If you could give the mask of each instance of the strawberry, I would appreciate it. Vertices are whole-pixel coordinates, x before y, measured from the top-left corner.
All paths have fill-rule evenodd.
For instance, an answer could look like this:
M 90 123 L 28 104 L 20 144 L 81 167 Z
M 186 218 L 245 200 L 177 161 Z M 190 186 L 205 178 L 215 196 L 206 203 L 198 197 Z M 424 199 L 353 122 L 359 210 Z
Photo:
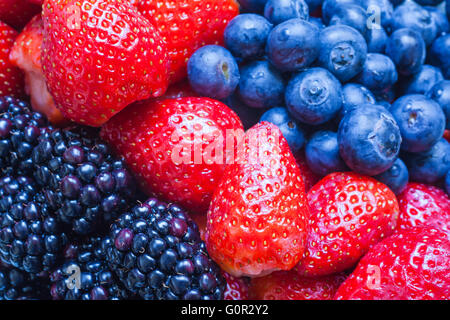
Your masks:
M 450 130 L 446 130 L 444 133 L 444 137 L 449 143 L 450 141 Z
M 215 158 L 213 154 L 218 142 L 223 142 L 221 138 L 225 137 L 228 129 L 243 132 L 242 124 L 236 114 L 225 105 L 218 101 L 207 98 L 197 98 L 193 97 L 155 101 L 145 101 L 139 102 L 120 113 L 103 126 L 101 133 L 102 137 L 116 149 L 119 154 L 123 156 L 139 180 L 144 191 L 150 195 L 161 197 L 167 201 L 176 202 L 198 214 L 206 214 L 213 192 L 221 177 L 225 168 L 225 162 L 223 158 Z
M 437 229 L 426 226 L 422 226 L 399 231 L 376 245 L 363 257 L 354 271 L 339 289 L 336 295 L 336 299 L 343 300 L 355 299 L 372 300 L 424 300 L 437 299 L 448 300 L 450 296 L 450 242 L 447 234 Z
M 115 114 L 134 101 L 160 96 L 167 90 L 167 60 L 165 46 L 156 29 L 125 0 L 46 0 L 43 7 L 44 37 L 42 48 L 42 65 L 48 88 L 54 99 L 57 106 L 67 118 L 79 123 L 92 126 L 100 126 Z
M 342 273 L 340 274 L 317 278 L 306 278 L 299 275 L 294 271 L 277 271 L 265 277 L 257 278 L 251 280 L 250 291 L 250 297 L 255 300 L 332 300 L 342 282 L 346 279 L 346 275 Z
M 239 14 L 239 7 L 235 0 L 179 0 L 175 1 L 155 0 L 138 0 L 137 9 L 156 26 L 166 42 L 170 59 L 170 79 L 172 83 L 176 82 L 186 77 L 187 73 L 187 61 L 194 52 L 201 47 L 210 44 L 223 44 L 223 33 L 229 21 Z
M 52 124 L 61 126 L 67 124 L 67 120 L 63 116 L 60 110 L 56 108 L 53 99 L 47 89 L 44 76 L 42 72 L 41 57 L 41 47 L 43 39 L 43 25 L 41 15 L 37 15 L 28 23 L 16 39 L 9 56 L 11 63 L 23 70 L 25 74 L 25 90 L 27 94 L 31 96 L 31 102 L 33 109 L 46 115 L 48 119 Z
M 225 279 L 227 284 L 224 293 L 224 300 L 249 300 L 249 287 L 247 279 L 243 278 L 237 278 L 223 271 L 222 274 Z
M 42 2 L 38 3 L 36 0 L 32 1 L 28 0 L 0 0 L 0 20 L 6 23 L 15 29 L 19 30 L 26 25 L 29 21 L 33 17 L 41 11 L 41 6 Z
M 433 186 L 417 183 L 409 183 L 406 188 L 398 197 L 400 211 L 397 229 L 406 229 L 414 226 L 423 225 L 428 225 L 445 230 L 450 233 L 450 199 L 446 193 L 441 189 Z
M 321 178 L 321 177 L 314 173 L 309 167 L 306 162 L 306 159 L 304 153 L 304 149 L 302 149 L 302 150 L 297 153 L 296 153 L 295 157 L 297 164 L 300 169 L 305 186 L 305 191 L 308 192 Z
M 394 232 L 399 212 L 397 200 L 394 194 L 388 187 L 372 178 L 353 173 L 332 173 L 320 181 L 308 192 L 307 197 L 310 210 L 310 230 L 307 242 L 307 246 L 304 257 L 296 268 L 301 275 L 308 276 L 321 276 L 343 271 L 355 265 L 358 261 L 373 245 Z
M 13 65 L 9 60 L 9 56 L 11 49 L 18 34 L 15 30 L 6 24 L 0 21 L 0 96 L 4 96 L 6 95 L 13 96 L 18 98 L 24 96 L 23 83 L 23 75 L 20 69 Z
M 226 167 L 224 174 L 214 193 L 208 213 L 206 243 L 209 254 L 225 271 L 235 276 L 262 276 L 278 270 L 288 270 L 294 267 L 303 254 L 306 238 L 308 212 L 304 187 L 300 171 L 285 139 L 277 127 L 267 122 L 262 122 L 249 129 L 246 133 L 237 158 Z

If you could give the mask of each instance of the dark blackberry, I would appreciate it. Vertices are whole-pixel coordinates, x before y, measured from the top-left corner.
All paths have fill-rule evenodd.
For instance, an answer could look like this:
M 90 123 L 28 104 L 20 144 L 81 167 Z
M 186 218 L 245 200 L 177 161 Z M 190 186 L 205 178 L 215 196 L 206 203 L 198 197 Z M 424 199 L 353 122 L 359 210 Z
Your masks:
M 67 236 L 63 228 L 63 226 L 45 204 L 45 200 L 32 179 L 27 177 L 21 176 L 15 178 L 11 176 L 0 178 L 0 258 L 6 263 L 24 271 L 35 274 L 47 271 L 56 266 L 62 256 L 63 249 L 67 243 Z
M 38 146 L 33 150 L 32 158 L 35 165 L 34 177 L 39 185 L 43 188 L 43 192 L 50 208 L 55 211 L 60 219 L 71 226 L 72 230 L 79 235 L 85 235 L 97 231 L 99 227 L 106 227 L 121 213 L 128 209 L 128 203 L 134 203 L 137 197 L 135 183 L 131 174 L 126 168 L 123 161 L 114 157 L 105 143 L 98 139 L 98 131 L 92 128 L 79 127 L 69 130 L 54 130 L 50 134 L 41 136 Z
M 172 299 L 194 300 L 207 299 L 222 299 L 224 289 L 226 284 L 217 265 L 211 260 L 206 251 L 204 242 L 200 238 L 198 227 L 181 208 L 174 205 L 167 205 L 155 199 L 150 199 L 143 204 L 120 216 L 111 227 L 111 238 L 113 242 L 107 248 L 107 259 L 113 269 L 127 288 L 132 292 L 147 300 Z
M 110 238 L 90 237 L 81 243 L 69 245 L 65 251 L 65 261 L 62 266 L 51 273 L 50 277 L 51 283 L 51 295 L 54 300 L 122 300 L 131 298 L 128 292 L 110 269 L 105 259 L 105 246 L 109 246 Z

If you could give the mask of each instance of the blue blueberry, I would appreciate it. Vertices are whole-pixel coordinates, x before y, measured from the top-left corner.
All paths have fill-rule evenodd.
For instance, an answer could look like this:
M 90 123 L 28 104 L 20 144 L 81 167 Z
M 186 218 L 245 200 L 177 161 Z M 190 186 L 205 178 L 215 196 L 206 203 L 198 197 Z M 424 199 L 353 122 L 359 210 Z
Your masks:
M 319 65 L 327 69 L 337 77 L 341 82 L 346 82 L 361 72 L 367 55 L 367 45 L 365 40 L 359 32 L 353 28 L 343 25 L 334 25 L 323 29 L 320 33 L 320 51 L 318 61 Z
M 446 3 L 446 10 L 448 19 L 450 20 L 450 0 L 447 0 Z
M 395 101 L 390 110 L 396 121 L 400 129 L 403 139 L 402 146 L 402 150 L 415 153 L 427 151 L 442 137 L 445 129 L 445 116 L 439 104 L 433 100 L 427 98 L 423 95 L 415 94 L 411 94 L 402 97 Z
M 297 18 L 301 19 L 308 20 L 309 14 L 309 9 L 307 3 L 303 0 L 268 0 L 265 6 L 264 15 L 269 21 L 275 25 L 277 25 L 288 20 Z
M 364 8 L 369 16 L 369 25 L 374 25 L 372 24 L 381 25 L 385 29 L 389 31 L 391 30 L 392 23 L 394 10 L 393 4 L 388 0 L 362 0 L 361 6 Z M 369 26 L 369 30 L 373 28 Z
M 295 118 L 304 123 L 312 125 L 316 125 L 324 123 L 332 119 L 339 112 L 342 105 L 342 88 L 340 83 L 328 70 L 321 68 L 311 68 L 293 77 L 286 88 L 285 99 L 288 109 Z
M 376 53 L 368 53 L 362 72 L 357 76 L 357 81 L 366 87 L 370 90 L 374 92 L 379 92 L 387 90 L 391 88 L 398 80 L 398 76 L 395 65 L 389 57 L 385 55 Z
M 325 26 L 321 18 L 315 17 L 310 17 L 309 20 L 309 22 L 316 26 L 319 30 L 321 30 L 325 28 Z
M 361 4 L 361 0 L 324 0 L 322 4 L 322 18 L 325 24 L 328 25 L 332 16 L 333 16 L 337 9 L 342 6 L 348 4 L 354 4 L 359 5 Z
M 243 9 L 243 11 L 248 12 L 262 13 L 266 4 L 267 0 L 238 0 L 241 6 L 241 9 Z
M 280 24 L 273 29 L 269 36 L 266 49 L 268 57 L 271 63 L 283 72 L 288 71 L 298 71 L 310 65 L 317 57 L 319 53 L 319 29 L 314 25 L 302 19 L 292 19 Z
M 431 14 L 425 9 L 413 1 L 405 1 L 404 3 L 395 8 L 393 16 L 392 26 L 394 31 L 403 28 L 408 28 L 416 31 L 421 34 L 426 44 L 426 45 L 430 45 L 437 36 L 437 26 L 436 22 Z
M 245 104 L 251 107 L 258 108 L 265 108 L 277 106 L 283 104 L 285 85 L 283 77 L 271 64 L 266 61 L 255 61 L 246 65 L 241 68 L 241 77 L 238 88 L 238 95 Z
M 437 38 L 433 43 L 429 50 L 430 60 L 436 66 L 440 67 L 446 79 L 450 79 L 450 34 L 446 34 Z
M 325 176 L 333 172 L 346 171 L 347 167 L 341 157 L 339 151 L 339 147 L 337 133 L 330 131 L 318 131 L 311 137 L 306 146 L 305 153 L 306 161 L 310 169 L 318 175 Z
M 237 95 L 238 94 L 234 94 L 229 97 L 221 101 L 224 103 L 237 114 L 241 121 L 243 125 L 245 130 L 250 128 L 257 123 L 258 123 L 259 119 L 263 113 L 264 109 L 257 108 L 253 108 L 248 106 L 244 103 L 241 100 Z
M 221 46 L 213 45 L 208 45 L 197 50 L 190 58 L 187 65 L 189 82 L 192 88 L 198 93 L 205 96 L 218 99 L 226 98 L 234 92 L 239 82 L 239 68 L 234 58 L 230 52 Z
M 440 105 L 443 110 L 446 117 L 446 129 L 450 129 L 450 80 L 445 80 L 435 84 L 426 94 L 427 97 L 435 101 Z
M 354 109 L 367 104 L 376 104 L 376 99 L 372 92 L 361 84 L 351 83 L 347 83 L 349 84 L 344 85 L 342 91 L 342 100 L 343 100 L 341 112 L 341 117 L 345 116 L 350 110 Z
M 435 84 L 445 79 L 444 78 L 440 69 L 436 67 L 429 65 L 423 65 L 421 69 L 418 73 L 414 75 L 404 83 L 404 88 L 405 86 L 404 93 L 406 94 L 410 94 L 414 93 L 423 94 L 427 93 Z
M 287 141 L 293 153 L 295 153 L 300 150 L 303 146 L 305 142 L 305 137 L 303 132 L 299 125 L 296 121 L 288 112 L 285 107 L 275 107 L 265 112 L 260 119 L 260 122 L 266 121 L 275 124 L 280 130 L 284 137 Z
M 386 110 L 390 110 L 391 106 L 391 103 L 387 102 L 389 101 L 383 100 L 377 100 L 376 103 L 377 104 L 384 107 Z
M 407 76 L 419 72 L 425 60 L 426 54 L 426 45 L 421 35 L 417 32 L 408 28 L 403 28 L 395 31 L 390 36 L 386 45 L 386 53 L 392 60 L 396 66 L 398 73 Z
M 402 140 L 399 127 L 390 112 L 381 106 L 368 104 L 359 108 L 354 109 L 345 115 L 339 126 L 338 135 L 338 139 L 341 156 L 347 165 L 353 170 L 362 174 L 374 176 L 382 173 L 390 168 L 396 160 L 399 153 Z
M 445 189 L 448 195 L 450 196 L 450 170 L 449 170 L 446 176 L 445 181 Z
M 265 48 L 268 36 L 273 27 L 271 23 L 261 16 L 256 14 L 241 14 L 232 19 L 225 29 L 224 34 L 225 45 L 235 57 L 243 59 L 255 58 L 263 56 L 265 53 Z
M 384 28 L 378 25 L 374 25 L 369 29 L 368 34 L 367 40 L 368 46 L 368 52 L 373 53 L 384 53 L 385 51 L 386 45 L 388 38 L 388 36 Z
M 394 162 L 392 167 L 386 171 L 374 177 L 375 178 L 386 185 L 397 195 L 401 193 L 406 187 L 409 180 L 409 174 L 408 169 L 404 162 L 399 158 Z
M 442 137 L 431 149 L 422 153 L 407 154 L 404 159 L 408 167 L 411 179 L 413 181 L 430 184 L 435 184 L 442 181 L 447 173 L 450 169 L 450 144 Z
M 442 3 L 445 0 L 416 0 L 414 1 L 423 6 L 436 6 Z
M 346 4 L 336 8 L 336 10 L 330 18 L 329 25 L 346 25 L 351 27 L 355 29 L 361 33 L 366 39 L 368 35 L 368 29 L 367 25 L 368 17 L 365 10 L 361 6 L 353 4 Z
M 448 32 L 450 28 L 449 21 L 444 11 L 442 11 L 439 7 L 427 6 L 425 7 L 424 7 L 431 15 L 434 19 L 437 27 L 437 36 L 439 36 L 443 34 Z

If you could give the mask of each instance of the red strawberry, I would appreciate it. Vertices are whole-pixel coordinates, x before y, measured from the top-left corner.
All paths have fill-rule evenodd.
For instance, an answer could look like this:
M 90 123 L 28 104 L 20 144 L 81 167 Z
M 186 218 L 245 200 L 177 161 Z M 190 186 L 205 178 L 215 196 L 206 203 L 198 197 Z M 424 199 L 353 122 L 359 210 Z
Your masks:
M 222 178 L 215 191 L 208 213 L 206 243 L 209 254 L 225 271 L 235 276 L 262 276 L 278 270 L 288 270 L 294 267 L 303 254 L 306 237 L 308 214 L 305 191 L 300 171 L 286 141 L 276 126 L 263 121 L 247 131 L 237 159 L 228 165 Z
M 44 76 L 42 72 L 41 57 L 41 48 L 43 37 L 43 25 L 41 16 L 37 15 L 28 23 L 16 39 L 10 54 L 10 61 L 24 71 L 25 75 L 25 90 L 31 97 L 31 102 L 33 109 L 45 114 L 49 120 L 56 125 L 64 125 L 68 122 L 63 116 L 60 110 L 56 108 L 53 99 L 47 89 Z
M 198 98 L 194 97 L 156 101 L 143 101 L 131 106 L 106 123 L 101 132 L 102 137 L 112 145 L 126 160 L 138 178 L 144 191 L 151 195 L 157 196 L 169 201 L 176 202 L 193 212 L 205 214 L 208 208 L 212 194 L 222 176 L 225 166 L 223 157 L 215 159 L 211 157 L 218 142 L 224 142 L 217 137 L 225 137 L 228 129 L 243 132 L 242 124 L 234 112 L 221 102 L 206 98 Z
M 186 77 L 186 71 L 187 61 L 194 52 L 201 47 L 208 44 L 222 44 L 224 31 L 229 21 L 239 14 L 239 7 L 235 0 L 179 0 L 175 1 L 155 0 L 138 0 L 138 10 L 157 27 L 166 42 L 170 59 L 170 79 L 172 83 L 180 80 Z
M 307 242 L 307 246 L 304 257 L 296 268 L 301 275 L 308 276 L 321 276 L 343 271 L 354 266 L 363 255 L 374 245 L 394 232 L 396 226 L 399 210 L 396 197 L 388 187 L 372 178 L 353 173 L 332 173 L 324 178 L 309 191 L 307 197 L 310 210 L 310 230 Z
M 251 298 L 257 300 L 332 300 L 334 297 L 339 287 L 346 278 L 345 274 L 340 274 L 317 278 L 306 278 L 299 275 L 294 271 L 279 271 L 271 274 L 265 277 L 257 278 L 251 280 L 250 291 Z
M 243 278 L 237 278 L 225 272 L 222 272 L 227 284 L 224 293 L 224 300 L 249 300 L 249 292 L 248 283 L 247 279 Z
M 20 69 L 13 65 L 9 60 L 9 56 L 11 49 L 18 34 L 14 29 L 4 23 L 0 21 L 0 96 L 10 95 L 18 98 L 24 96 L 24 88 L 23 75 Z
M 303 149 L 295 155 L 295 157 L 297 164 L 300 169 L 305 186 L 305 191 L 308 192 L 321 178 L 321 177 L 314 173 L 309 167 L 306 162 L 306 159 L 304 154 L 304 150 Z
M 433 186 L 417 183 L 409 183 L 406 188 L 398 197 L 400 212 L 397 229 L 406 229 L 414 226 L 423 225 L 429 225 L 437 228 L 441 228 L 450 232 L 450 199 L 446 193 L 443 190 Z
M 44 5 L 43 17 L 44 23 L 44 39 L 42 47 L 42 64 L 48 87 L 58 107 L 68 119 L 90 126 L 100 126 L 115 114 L 134 101 L 160 96 L 167 90 L 167 62 L 165 46 L 156 29 L 125 0 L 47 0 Z
M 0 0 L 0 20 L 15 28 L 19 30 L 27 24 L 31 19 L 33 17 L 41 11 L 41 6 L 38 2 L 34 1 L 26 0 Z
M 449 143 L 450 141 L 450 130 L 446 130 L 444 133 L 444 137 Z
M 336 299 L 391 300 L 422 300 L 439 299 L 446 300 L 450 299 L 450 242 L 447 235 L 443 232 L 430 227 L 416 227 L 398 232 L 374 246 L 362 259 L 354 271 L 338 290 Z

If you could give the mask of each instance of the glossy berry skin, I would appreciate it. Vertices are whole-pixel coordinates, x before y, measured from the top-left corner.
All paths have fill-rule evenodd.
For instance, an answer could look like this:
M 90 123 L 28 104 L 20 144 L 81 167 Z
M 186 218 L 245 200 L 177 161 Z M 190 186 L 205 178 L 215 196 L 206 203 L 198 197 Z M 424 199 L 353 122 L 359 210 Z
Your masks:
M 316 26 L 319 30 L 319 31 L 323 29 L 324 27 L 325 29 L 325 26 L 321 18 L 315 17 L 310 17 L 308 21 L 312 24 Z
M 352 173 L 332 173 L 324 178 L 309 191 L 307 196 L 311 214 L 309 221 L 310 225 L 306 251 L 303 258 L 296 268 L 301 275 L 310 276 L 318 276 L 327 275 L 346 270 L 354 266 L 361 257 L 374 245 L 394 232 L 397 222 L 399 211 L 397 200 L 394 194 L 388 187 L 372 178 Z
M 285 94 L 285 99 L 287 107 L 294 117 L 300 121 L 307 124 L 314 125 L 322 124 L 333 118 L 340 110 L 342 106 L 342 86 L 335 76 L 327 70 L 322 68 L 310 68 L 292 78 L 287 86 Z
M 443 135 L 445 128 L 445 116 L 439 104 L 433 100 L 428 99 L 424 95 L 414 94 L 406 95 L 398 99 L 392 106 L 390 110 L 396 121 L 400 129 L 402 137 L 402 150 L 410 152 L 423 152 L 429 150 Z
M 269 21 L 275 25 L 277 25 L 288 20 L 293 19 L 300 18 L 298 19 L 308 20 L 309 14 L 309 9 L 307 3 L 303 0 L 268 0 L 265 6 L 264 11 L 264 15 Z
M 354 109 L 347 113 L 339 125 L 338 138 L 341 156 L 349 167 L 353 170 L 362 174 L 371 175 L 377 175 L 389 169 L 395 161 L 399 153 L 402 140 L 400 130 L 392 115 L 384 107 L 377 105 L 365 105 L 360 108 Z
M 425 60 L 426 54 L 426 45 L 420 33 L 408 28 L 403 28 L 395 31 L 391 34 L 386 45 L 386 53 L 392 60 L 396 66 L 399 74 L 406 76 L 419 72 Z
M 208 45 L 201 48 L 194 53 L 189 60 L 187 68 L 189 82 L 192 88 L 200 95 L 218 99 L 222 99 L 231 95 L 234 91 L 239 83 L 240 76 L 239 72 L 239 68 L 234 58 L 230 52 L 221 46 L 213 45 Z
M 433 43 L 429 50 L 430 61 L 432 61 L 432 64 L 440 67 L 446 79 L 450 79 L 450 34 L 445 34 L 436 39 Z
M 17 30 L 19 30 L 27 24 L 30 19 L 41 11 L 41 6 L 28 0 L 2 0 L 0 4 L 0 20 L 6 23 Z
M 39 278 L 11 266 L 5 264 L 0 266 L 0 300 L 48 300 L 49 296 L 48 291 L 49 291 L 48 284 L 43 278 Z
M 418 226 L 431 226 L 435 228 L 440 228 L 447 231 L 450 231 L 450 199 L 443 190 L 434 186 L 412 182 L 408 184 L 406 188 L 398 197 L 400 212 L 397 229 L 402 230 Z
M 267 0 L 238 0 L 241 6 L 245 11 L 249 11 L 259 13 L 263 13 L 265 5 L 267 2 Z
M 329 25 L 346 25 L 351 27 L 355 29 L 361 33 L 363 37 L 367 38 L 369 29 L 368 31 L 367 23 L 368 17 L 365 10 L 361 6 L 353 4 L 344 4 L 344 5 L 337 7 L 330 20 Z
M 285 89 L 285 82 L 279 71 L 267 61 L 254 61 L 241 67 L 240 71 L 241 75 L 237 93 L 241 100 L 247 105 L 254 108 L 265 108 L 278 106 L 283 104 L 283 96 Z
M 370 90 L 376 93 L 381 91 L 388 90 L 396 83 L 398 79 L 398 75 L 394 64 L 392 60 L 387 56 L 382 54 L 374 53 L 368 53 L 362 72 L 358 76 L 356 80 Z
M 375 176 L 374 178 L 386 185 L 397 195 L 401 193 L 406 187 L 409 180 L 409 174 L 408 169 L 403 161 L 399 157 L 394 163 L 391 168 L 384 172 L 379 175 Z
M 412 229 L 399 232 L 381 242 L 374 247 L 362 258 L 357 267 L 338 290 L 335 298 L 339 300 L 447 300 L 450 296 L 448 267 L 450 263 L 450 244 L 447 236 L 444 232 L 428 227 L 417 227 Z
M 443 138 L 441 138 L 430 150 L 420 153 L 411 153 L 406 156 L 405 160 L 410 172 L 411 180 L 424 183 L 433 184 L 440 182 L 445 176 L 450 167 L 450 143 Z
M 361 1 L 357 0 L 324 0 L 322 3 L 322 17 L 325 24 L 328 25 L 333 14 L 337 11 L 339 7 L 349 4 L 354 5 L 359 5 Z
M 250 13 L 248 14 L 241 14 L 232 19 L 224 31 L 224 39 L 226 48 L 232 53 L 234 57 L 239 58 L 244 60 L 263 56 L 265 52 L 266 41 L 273 26 L 267 19 L 259 15 Z
M 295 266 L 303 254 L 307 231 L 308 208 L 306 202 L 304 187 L 300 171 L 286 141 L 276 126 L 263 121 L 246 132 L 242 153 L 237 162 L 228 165 L 222 178 L 215 191 L 208 213 L 206 243 L 209 254 L 225 271 L 235 276 L 248 276 L 253 277 L 266 275 L 277 270 L 289 270 Z M 258 144 L 258 156 L 250 145 Z
M 424 8 L 428 11 L 433 19 L 434 19 L 437 26 L 437 37 L 438 37 L 444 33 L 448 32 L 450 28 L 449 21 L 447 18 L 446 14 L 439 7 L 429 6 L 425 6 Z
M 426 94 L 427 98 L 431 99 L 437 102 L 442 108 L 444 112 L 446 119 L 446 129 L 450 129 L 450 80 L 445 80 L 435 84 Z
M 260 119 L 260 122 L 269 122 L 275 124 L 280 130 L 290 147 L 292 152 L 295 153 L 301 149 L 305 143 L 305 138 L 304 133 L 300 126 L 297 122 L 288 112 L 285 107 L 276 107 L 271 109 L 270 109 L 263 114 Z
M 251 281 L 250 292 L 252 299 L 259 300 L 332 300 L 338 289 L 345 279 L 346 278 L 345 274 L 340 274 L 322 277 L 312 278 L 306 278 L 299 275 L 294 271 L 277 271 L 265 277 L 252 279 Z
M 345 25 L 334 25 L 321 30 L 319 37 L 320 39 L 320 45 L 318 61 L 319 65 L 327 69 L 337 77 L 342 82 L 347 82 L 362 71 L 367 53 L 367 45 L 365 40 L 361 34 L 355 29 Z
M 385 52 L 386 44 L 388 39 L 388 35 L 385 30 L 385 29 L 380 26 L 376 27 L 375 24 L 373 28 L 369 29 L 367 38 L 368 50 L 369 53 L 383 53 Z
M 444 80 L 443 74 L 439 68 L 429 65 L 423 65 L 420 71 L 416 74 L 404 84 L 405 88 L 404 93 L 407 94 L 411 94 L 415 93 L 420 94 L 425 94 L 437 83 Z
M 44 7 L 43 13 L 44 29 L 44 40 L 42 46 L 42 65 L 48 88 L 57 106 L 66 118 L 85 125 L 100 126 L 115 114 L 134 101 L 163 95 L 168 85 L 166 48 L 163 41 L 154 27 L 126 1 L 98 0 L 94 5 L 88 0 L 78 1 L 71 8 L 84 17 L 79 24 L 71 18 L 73 13 L 66 9 L 66 5 L 72 5 L 72 0 L 49 0 Z M 111 15 L 115 17 L 113 23 L 105 17 Z
M 249 300 L 249 281 L 245 278 L 237 278 L 223 271 L 222 274 L 225 279 L 227 284 L 224 293 L 224 300 Z
M 345 171 L 347 168 L 339 153 L 339 145 L 336 133 L 329 131 L 318 131 L 311 137 L 306 145 L 305 151 L 306 159 L 308 165 L 312 171 L 321 176 L 325 176 L 333 172 Z
M 374 23 L 380 23 L 385 30 L 390 32 L 392 27 L 392 22 L 394 10 L 393 6 L 392 1 L 388 0 L 362 0 L 361 5 L 371 19 L 372 24 L 372 28 Z M 377 20 L 376 14 L 379 14 L 379 22 Z
M 342 89 L 342 108 L 340 113 L 341 119 L 348 112 L 353 109 L 357 108 L 366 104 L 376 104 L 376 99 L 372 92 L 361 84 L 353 83 L 349 83 L 344 85 Z
M 243 127 L 237 115 L 225 105 L 218 101 L 206 98 L 192 98 L 171 99 L 162 101 L 143 101 L 129 107 L 111 120 L 102 128 L 101 135 L 125 160 L 141 185 L 142 191 L 150 195 L 156 195 L 168 201 L 176 202 L 195 212 L 203 213 L 207 211 L 212 194 L 223 173 L 226 162 L 222 154 L 215 157 L 211 153 L 211 145 L 216 146 L 215 142 L 222 143 L 221 136 L 224 140 L 228 130 L 242 133 Z M 200 160 L 198 156 L 198 147 L 201 147 Z M 183 128 L 189 128 L 187 134 Z
M 276 26 L 271 32 L 267 41 L 267 45 L 266 49 L 267 55 L 270 61 L 275 67 L 284 72 L 293 72 L 298 71 L 312 64 L 319 54 L 319 29 L 314 25 L 302 19 L 297 18 L 286 21 Z

